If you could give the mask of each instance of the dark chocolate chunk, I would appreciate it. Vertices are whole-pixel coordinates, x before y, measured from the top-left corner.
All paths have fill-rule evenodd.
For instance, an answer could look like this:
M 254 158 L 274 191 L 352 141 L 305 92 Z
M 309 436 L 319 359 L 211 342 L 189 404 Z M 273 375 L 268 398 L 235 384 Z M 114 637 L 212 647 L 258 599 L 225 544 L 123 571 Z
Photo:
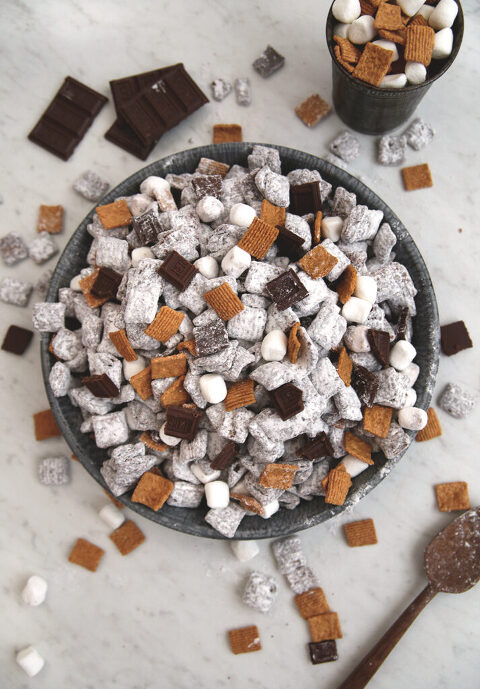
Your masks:
M 95 280 L 91 288 L 91 293 L 95 296 L 102 298 L 107 297 L 111 299 L 115 299 L 118 288 L 122 280 L 122 275 L 112 269 L 104 267 L 101 267 Z
M 262 77 L 266 78 L 270 76 L 284 65 L 285 58 L 276 51 L 272 46 L 268 45 L 262 54 L 253 62 L 252 66 Z
M 302 216 L 311 213 L 315 214 L 322 209 L 320 189 L 320 185 L 319 182 L 308 182 L 300 185 L 294 185 L 290 187 L 290 212 Z
M 205 196 L 213 196 L 218 199 L 219 199 L 222 193 L 222 179 L 221 175 L 202 175 L 192 179 L 192 186 L 197 197 L 199 200 Z
M 353 367 L 351 382 L 352 386 L 362 403 L 369 407 L 373 406 L 374 402 L 379 386 L 379 382 L 374 373 L 363 367 L 355 364 Z
M 122 105 L 126 103 L 141 92 L 145 88 L 156 82 L 167 72 L 180 66 L 179 64 L 159 69 L 109 81 L 112 93 L 115 109 L 119 112 Z
M 204 325 L 195 327 L 193 332 L 195 341 L 195 345 L 198 356 L 206 356 L 217 352 L 227 347 L 229 343 L 228 333 L 222 321 L 218 318 L 213 321 Z
M 197 271 L 195 267 L 181 255 L 172 249 L 166 256 L 158 271 L 163 278 L 182 291 L 189 285 Z
M 317 664 L 334 661 L 338 659 L 337 649 L 335 640 L 324 640 L 326 641 L 314 642 L 309 642 L 309 650 L 312 664 Z
M 466 327 L 463 321 L 458 321 L 441 327 L 441 344 L 442 350 L 446 355 L 451 356 L 465 349 L 473 347 L 473 344 Z
M 279 387 L 270 391 L 270 397 L 279 414 L 283 421 L 286 421 L 302 411 L 304 408 L 302 391 L 297 387 L 291 383 L 286 383 Z
M 32 339 L 33 335 L 33 331 L 14 325 L 10 325 L 5 335 L 1 349 L 5 351 L 19 355 L 24 353 Z
M 303 256 L 305 252 L 301 249 L 305 239 L 287 229 L 283 226 L 277 226 L 279 233 L 275 241 L 280 255 L 288 257 L 293 261 L 296 261 Z
M 396 336 L 397 340 L 402 340 L 406 339 L 407 324 L 408 320 L 409 311 L 408 307 L 403 307 L 400 311 L 397 322 L 396 327 Z
M 224 447 L 215 457 L 210 464 L 210 468 L 217 470 L 222 470 L 226 469 L 231 466 L 235 458 L 237 451 L 237 445 L 232 441 L 228 441 Z
M 333 455 L 333 449 L 327 436 L 323 431 L 313 439 L 309 441 L 303 446 L 296 451 L 296 456 L 309 460 L 319 459 L 325 457 Z
M 83 378 L 81 382 L 85 385 L 94 396 L 100 398 L 106 398 L 117 397 L 119 394 L 119 389 L 113 382 L 107 374 L 103 373 L 98 375 L 93 375 Z
M 148 143 L 144 143 L 135 133 L 129 125 L 121 119 L 117 119 L 110 128 L 104 135 L 107 140 L 113 143 L 142 160 L 145 160 L 154 148 L 157 142 L 154 140 Z
M 280 311 L 284 310 L 299 301 L 303 299 L 308 295 L 308 291 L 300 280 L 295 272 L 290 269 L 276 278 L 266 284 L 266 288 L 272 299 Z
M 161 231 L 161 227 L 159 222 L 157 213 L 153 210 L 150 210 L 145 213 L 132 219 L 132 227 L 143 246 L 146 246 L 157 242 L 158 235 Z
M 385 367 L 389 367 L 390 341 L 390 337 L 388 332 L 374 329 L 368 329 L 367 333 L 367 337 L 372 353 L 379 362 Z
M 64 160 L 68 160 L 103 106 L 107 102 L 107 98 L 74 79 L 68 76 L 47 109 L 28 136 L 29 140 L 41 146 Z
M 185 439 L 189 441 L 193 440 L 197 432 L 202 412 L 197 408 L 193 409 L 174 405 L 168 405 L 166 413 L 166 418 L 165 433 L 171 436 Z

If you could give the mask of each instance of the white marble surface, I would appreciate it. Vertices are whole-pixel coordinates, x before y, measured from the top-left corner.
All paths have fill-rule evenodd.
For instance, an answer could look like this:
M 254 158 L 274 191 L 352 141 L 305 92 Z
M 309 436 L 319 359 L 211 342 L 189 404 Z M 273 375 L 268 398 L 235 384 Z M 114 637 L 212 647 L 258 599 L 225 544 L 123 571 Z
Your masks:
M 436 509 L 433 484 L 460 479 L 469 482 L 472 504 L 480 503 L 478 412 L 460 422 L 440 412 L 444 437 L 425 444 L 415 444 L 393 473 L 349 515 L 302 533 L 305 550 L 343 627 L 338 662 L 313 667 L 306 656 L 308 629 L 294 609 L 293 597 L 279 574 L 279 599 L 272 613 L 265 617 L 240 604 L 239 596 L 246 573 L 253 568 L 276 574 L 268 541 L 252 563 L 238 564 L 226 543 L 205 541 L 173 532 L 136 517 L 148 540 L 126 559 L 117 554 L 96 511 L 106 502 L 101 488 L 74 462 L 72 484 L 54 490 L 39 485 L 35 472 L 37 458 L 67 450 L 62 439 L 34 442 L 31 414 L 46 407 L 37 339 L 22 359 L 1 352 L 1 561 L 0 685 L 6 688 L 143 689 L 149 687 L 335 688 L 397 615 L 423 587 L 422 552 L 432 535 L 451 518 Z M 39 203 L 65 205 L 66 227 L 58 242 L 63 246 L 90 206 L 71 189 L 73 179 L 91 167 L 115 185 L 143 164 L 102 138 L 114 116 L 110 101 L 67 164 L 28 142 L 25 137 L 67 73 L 108 95 L 108 80 L 181 61 L 205 90 L 213 77 L 251 76 L 254 102 L 248 109 L 237 106 L 232 94 L 222 104 L 212 102 L 163 138 L 149 160 L 209 141 L 214 122 L 240 122 L 246 140 L 283 144 L 323 155 L 328 141 L 343 128 L 335 114 L 310 131 L 294 116 L 293 107 L 314 91 L 330 99 L 330 60 L 323 37 L 328 0 L 165 1 L 5 0 L 0 4 L 0 123 L 2 136 L 1 235 L 12 230 L 33 238 Z M 374 139 L 361 135 L 362 155 L 351 167 L 399 214 L 423 253 L 435 285 L 442 322 L 465 318 L 476 347 L 450 359 L 442 356 L 436 393 L 449 381 L 465 382 L 478 391 L 478 272 L 480 242 L 478 238 L 479 100 L 478 96 L 480 15 L 477 0 L 465 0 L 466 30 L 463 48 L 452 70 L 433 87 L 417 112 L 434 125 L 438 134 L 429 149 L 408 152 L 408 164 L 430 162 L 435 188 L 409 193 L 402 191 L 399 169 L 382 168 L 374 162 Z M 478 588 L 459 596 L 438 595 L 370 683 L 371 689 L 474 689 L 479 686 L 480 592 Z M 343 539 L 342 522 L 367 517 L 375 518 L 380 543 L 374 547 L 349 550 Z M 264 651 L 235 658 L 227 648 L 226 629 L 254 623 L 259 626 Z M 80 535 L 107 550 L 96 575 L 66 562 L 69 550 Z M 284 69 L 266 81 L 254 73 L 249 65 L 269 42 L 287 57 Z M 26 608 L 18 594 L 31 573 L 43 575 L 50 585 L 47 602 L 39 608 Z M 46 659 L 45 669 L 30 681 L 14 663 L 14 650 L 33 643 Z M 10 322 L 29 327 L 30 310 L 1 305 L 2 333 Z M 33 279 L 44 270 L 27 260 L 14 268 L 0 267 L 0 274 Z

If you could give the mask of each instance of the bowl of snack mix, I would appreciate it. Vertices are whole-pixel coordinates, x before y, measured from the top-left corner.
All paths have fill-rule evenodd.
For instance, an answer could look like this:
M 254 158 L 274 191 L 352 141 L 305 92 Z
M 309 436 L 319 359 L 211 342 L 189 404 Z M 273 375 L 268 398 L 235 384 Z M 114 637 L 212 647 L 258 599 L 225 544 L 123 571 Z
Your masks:
M 425 3 L 421 0 L 399 0 L 395 3 L 376 0 L 334 0 L 329 12 L 326 27 L 327 44 L 332 58 L 333 100 L 337 114 L 349 126 L 357 131 L 368 134 L 385 133 L 403 124 L 413 113 L 433 83 L 449 69 L 459 52 L 463 37 L 464 19 L 461 5 L 458 0 L 438 0 Z
M 348 173 L 313 155 L 284 147 L 247 143 L 226 143 L 190 149 L 155 162 L 132 175 L 105 196 L 77 228 L 56 266 L 46 301 L 34 306 L 34 327 L 42 333 L 41 356 L 47 394 L 57 422 L 73 453 L 100 485 L 135 512 L 169 528 L 204 537 L 252 539 L 290 534 L 327 520 L 358 501 L 391 471 L 425 423 L 439 361 L 439 324 L 435 296 L 427 268 L 411 236 L 394 213 L 370 189 Z

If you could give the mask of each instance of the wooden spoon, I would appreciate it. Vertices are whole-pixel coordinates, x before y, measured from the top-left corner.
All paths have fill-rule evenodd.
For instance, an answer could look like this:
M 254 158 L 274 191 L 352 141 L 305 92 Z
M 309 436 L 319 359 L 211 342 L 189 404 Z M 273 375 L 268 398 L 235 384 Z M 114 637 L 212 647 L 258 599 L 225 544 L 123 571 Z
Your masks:
M 438 592 L 455 593 L 462 593 L 473 587 L 480 578 L 480 506 L 464 513 L 453 521 L 434 538 L 425 551 L 424 565 L 429 584 L 405 610 L 374 647 L 360 662 L 338 689 L 361 689 L 365 687 L 383 662 L 419 614 Z

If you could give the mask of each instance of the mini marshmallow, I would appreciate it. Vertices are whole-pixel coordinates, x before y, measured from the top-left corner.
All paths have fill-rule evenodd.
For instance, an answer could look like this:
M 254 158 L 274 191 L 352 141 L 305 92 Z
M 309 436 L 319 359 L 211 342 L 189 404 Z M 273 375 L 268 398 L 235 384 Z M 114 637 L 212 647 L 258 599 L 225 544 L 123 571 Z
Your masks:
M 382 80 L 379 85 L 380 88 L 403 88 L 407 83 L 407 77 L 405 73 L 396 74 L 386 75 Z
M 415 405 L 417 398 L 417 394 L 414 388 L 410 388 L 407 392 L 407 394 L 404 407 L 412 407 Z
M 348 35 L 348 32 L 349 24 L 345 23 L 336 23 L 333 30 L 333 35 L 335 36 L 339 36 L 346 39 Z
M 162 441 L 163 442 L 170 447 L 173 447 L 177 445 L 181 442 L 181 438 L 176 437 L 168 435 L 165 433 L 165 429 L 166 423 L 164 423 L 161 427 L 159 433 L 159 435 Z
M 397 371 L 402 371 L 412 362 L 416 355 L 416 349 L 412 344 L 405 340 L 399 340 L 393 347 L 390 352 L 390 357 L 389 359 L 390 365 L 394 367 Z
M 265 519 L 268 519 L 280 509 L 279 500 L 275 499 L 270 502 L 262 506 L 263 512 L 260 516 Z
M 123 360 L 123 371 L 125 379 L 128 381 L 135 375 L 140 372 L 146 367 L 146 363 L 142 356 L 138 356 L 137 360 L 131 361 Z
M 359 325 L 357 326 L 349 326 L 345 335 L 345 344 L 352 352 L 361 353 L 370 352 L 371 348 L 367 335 L 369 328 L 363 325 Z
M 375 303 L 377 292 L 377 284 L 375 279 L 369 276 L 357 275 L 356 283 L 354 292 L 354 296 L 367 301 L 371 303 L 371 304 Z
M 434 40 L 434 45 L 432 55 L 432 59 L 443 59 L 447 57 L 451 54 L 453 47 L 453 33 L 452 29 L 448 28 L 444 28 L 439 31 L 435 33 Z
M 71 279 L 70 284 L 70 289 L 71 289 L 77 292 L 82 292 L 82 290 L 80 284 L 81 279 L 82 281 L 82 276 L 80 275 L 76 275 Z
M 221 471 L 219 470 L 208 469 L 208 473 L 202 468 L 201 464 L 197 463 L 190 464 L 190 469 L 193 474 L 201 483 L 206 484 L 210 482 L 218 479 L 221 475 Z
M 415 407 L 406 407 L 399 410 L 398 415 L 398 422 L 400 426 L 406 429 L 416 431 L 422 430 L 426 426 L 428 419 L 427 413 L 422 409 Z
M 377 32 L 374 23 L 374 17 L 369 15 L 363 15 L 351 23 L 348 32 L 348 38 L 353 44 L 362 45 L 368 43 L 375 37 Z
M 261 345 L 261 356 L 266 361 L 281 361 L 287 352 L 288 339 L 283 331 L 279 329 L 274 329 L 267 334 L 264 338 Z
M 250 267 L 252 259 L 250 254 L 238 246 L 234 246 L 225 255 L 221 263 L 221 267 L 224 273 L 232 277 L 237 278 L 246 270 Z
M 321 223 L 321 233 L 324 238 L 329 238 L 332 242 L 337 242 L 340 238 L 343 226 L 343 219 L 338 216 L 333 216 L 324 218 Z
M 248 227 L 256 216 L 255 209 L 250 206 L 246 204 L 241 203 L 237 203 L 232 206 L 230 210 L 229 221 L 233 224 L 240 227 Z
M 344 304 L 341 314 L 347 321 L 361 324 L 365 322 L 372 308 L 372 304 L 364 299 L 353 296 Z
M 426 68 L 423 64 L 419 62 L 407 61 L 405 67 L 405 74 L 409 83 L 412 84 L 419 84 L 425 82 L 427 74 Z
M 203 196 L 197 204 L 196 211 L 201 221 L 207 223 L 217 220 L 222 214 L 224 210 L 224 205 L 220 200 L 213 196 Z
M 205 493 L 207 504 L 209 508 L 220 509 L 228 506 L 230 498 L 229 491 L 229 487 L 227 483 L 219 480 L 215 480 L 205 484 Z
M 157 176 L 150 176 L 143 181 L 140 186 L 140 192 L 152 198 L 158 199 L 157 198 L 158 195 L 162 195 L 166 191 L 170 191 L 170 186 L 169 182 L 162 178 Z
M 208 279 L 217 278 L 219 271 L 219 267 L 217 261 L 211 256 L 205 256 L 198 259 L 194 262 L 194 265 L 201 274 Z
M 453 0 L 440 0 L 428 18 L 428 23 L 436 32 L 452 26 L 457 15 L 458 11 L 458 4 Z
M 199 385 L 201 393 L 207 402 L 214 404 L 221 402 L 226 398 L 227 390 L 224 380 L 220 374 L 205 374 L 200 377 L 199 381 Z
M 413 16 L 417 13 L 424 3 L 424 0 L 397 0 L 397 4 L 400 6 L 403 13 L 409 16 Z
M 427 21 L 428 23 L 429 18 L 432 13 L 434 9 L 434 7 L 429 5 L 424 4 L 417 13 L 417 15 L 420 15 L 424 17 Z
M 395 42 L 383 39 L 379 39 L 372 42 L 373 44 L 378 46 L 386 50 L 391 50 L 394 54 L 392 61 L 393 62 L 399 59 L 399 54 Z M 400 76 L 398 75 L 392 75 L 395 76 Z
M 43 658 L 33 646 L 28 646 L 17 653 L 16 657 L 16 661 L 29 677 L 33 677 L 39 673 L 43 667 L 45 663 Z
M 260 550 L 257 542 L 252 540 L 253 541 L 235 541 L 230 544 L 233 552 L 237 558 L 240 562 L 244 562 L 248 561 L 252 559 L 258 554 Z
M 21 595 L 24 602 L 31 606 L 37 606 L 44 602 L 48 587 L 46 580 L 36 574 L 29 577 Z
M 120 526 L 125 522 L 125 518 L 121 510 L 112 504 L 107 504 L 102 508 L 100 509 L 99 514 L 100 518 L 113 530 L 117 529 Z
M 131 256 L 132 262 L 132 267 L 136 268 L 139 265 L 140 261 L 146 258 L 154 259 L 155 257 L 153 253 L 149 247 L 141 247 L 133 249 Z
M 347 454 L 348 455 L 344 456 L 340 463 L 345 468 L 348 473 L 352 478 L 358 475 L 370 466 L 366 463 L 351 455 Z
M 332 13 L 337 21 L 348 24 L 350 24 L 361 15 L 361 8 L 359 0 L 335 0 L 332 6 Z
M 410 363 L 402 372 L 409 380 L 410 385 L 413 386 L 417 380 L 420 370 L 419 366 L 414 363 Z

